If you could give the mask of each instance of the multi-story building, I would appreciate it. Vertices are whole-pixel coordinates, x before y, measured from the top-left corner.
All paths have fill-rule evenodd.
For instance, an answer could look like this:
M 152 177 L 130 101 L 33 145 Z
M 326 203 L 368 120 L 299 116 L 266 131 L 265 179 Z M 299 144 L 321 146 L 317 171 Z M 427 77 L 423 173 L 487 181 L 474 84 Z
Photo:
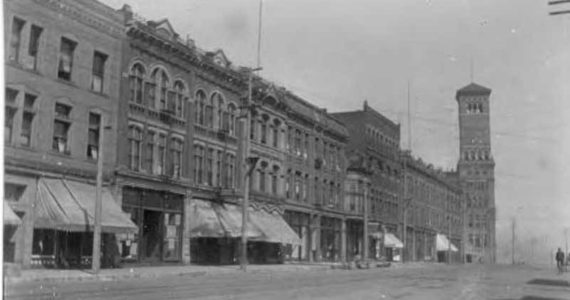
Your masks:
M 291 259 L 314 261 L 338 261 L 344 258 L 346 254 L 345 222 L 343 189 L 346 171 L 345 154 L 345 148 L 348 135 L 346 128 L 323 109 L 319 108 L 290 92 L 283 90 L 280 99 L 286 117 L 283 121 L 283 144 L 285 152 L 284 174 L 285 218 L 301 239 L 301 245 L 296 247 L 291 254 Z
M 494 263 L 496 255 L 495 224 L 494 169 L 495 163 L 491 153 L 490 132 L 490 105 L 489 100 L 491 89 L 472 83 L 456 91 L 456 98 L 458 105 L 460 141 L 459 145 L 460 157 L 458 164 L 458 176 L 466 196 L 466 219 L 467 229 L 465 254 L 467 262 L 481 262 Z
M 4 235 L 4 260 L 18 263 L 24 267 L 37 266 L 48 267 L 82 265 L 89 263 L 92 250 L 92 229 L 95 204 L 95 183 L 97 160 L 103 155 L 105 187 L 109 183 L 116 158 L 114 144 L 117 137 L 117 119 L 120 76 L 121 44 L 124 35 L 122 16 L 97 1 L 79 0 L 4 1 L 5 55 L 6 90 L 5 95 L 5 166 L 4 199 L 22 220 L 22 224 Z M 134 225 L 120 210 L 108 188 L 104 187 L 102 195 L 103 206 L 102 229 L 107 247 L 113 244 L 105 233 L 128 233 L 134 231 Z M 104 135 L 105 144 L 99 144 Z
M 409 152 L 404 152 L 402 157 L 403 169 L 406 177 L 404 189 L 402 193 L 402 216 L 407 233 L 402 233 L 404 241 L 404 260 L 413 261 L 437 261 L 441 262 L 450 260 L 456 262 L 460 261 L 460 257 L 463 235 L 463 196 L 461 187 L 454 178 L 453 173 L 443 171 L 435 168 L 430 164 L 424 163 L 421 159 L 413 158 Z
M 369 233 L 373 238 L 369 244 L 370 248 L 368 254 L 373 258 L 379 258 L 386 255 L 389 259 L 398 259 L 398 255 L 394 250 L 402 246 L 397 237 L 400 220 L 400 206 L 399 195 L 401 191 L 401 170 L 399 161 L 400 125 L 393 122 L 371 107 L 365 100 L 362 110 L 334 113 L 333 116 L 345 124 L 350 136 L 347 148 L 347 156 L 351 162 L 345 190 L 348 213 L 353 215 L 353 219 L 346 227 L 355 234 L 348 234 L 360 238 L 349 242 L 349 246 L 360 250 L 349 251 L 349 253 L 362 253 L 362 234 L 356 234 L 363 231 L 362 204 L 358 203 L 365 188 L 362 179 L 355 183 L 352 177 L 359 173 L 363 175 L 359 170 L 366 170 L 369 183 L 367 194 L 369 221 Z M 386 236 L 383 245 L 380 232 Z

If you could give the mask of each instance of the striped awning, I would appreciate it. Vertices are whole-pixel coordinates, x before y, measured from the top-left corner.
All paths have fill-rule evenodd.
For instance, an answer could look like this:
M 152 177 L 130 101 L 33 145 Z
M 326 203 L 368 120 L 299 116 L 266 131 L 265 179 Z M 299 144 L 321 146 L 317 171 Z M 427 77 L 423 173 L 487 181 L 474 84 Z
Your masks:
M 3 203 L 3 216 L 4 224 L 9 225 L 19 225 L 23 222 L 21 220 L 12 209 L 9 204 L 5 201 Z
M 456 252 L 458 251 L 457 247 L 452 244 L 445 235 L 441 234 L 437 234 L 436 237 L 436 250 L 439 251 L 447 251 L 451 250 L 452 252 Z
M 92 231 L 94 226 L 95 196 L 96 187 L 93 185 L 69 180 L 41 178 L 38 184 L 38 196 L 39 200 L 35 211 L 34 228 L 40 228 L 79 232 L 84 231 Z M 131 221 L 127 214 L 123 212 L 112 196 L 108 189 L 102 188 L 102 203 L 101 226 L 102 232 L 117 233 L 133 233 L 138 231 L 138 227 Z

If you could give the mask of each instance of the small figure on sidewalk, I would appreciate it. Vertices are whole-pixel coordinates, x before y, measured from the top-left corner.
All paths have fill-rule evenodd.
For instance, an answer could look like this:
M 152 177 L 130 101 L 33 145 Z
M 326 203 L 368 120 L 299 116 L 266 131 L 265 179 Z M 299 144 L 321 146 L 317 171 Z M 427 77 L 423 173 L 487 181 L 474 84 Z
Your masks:
M 558 248 L 558 250 L 555 257 L 557 263 L 557 267 L 560 275 L 563 271 L 563 267 L 565 259 L 564 259 L 565 257 L 563 256 L 565 256 L 561 249 L 562 248 Z

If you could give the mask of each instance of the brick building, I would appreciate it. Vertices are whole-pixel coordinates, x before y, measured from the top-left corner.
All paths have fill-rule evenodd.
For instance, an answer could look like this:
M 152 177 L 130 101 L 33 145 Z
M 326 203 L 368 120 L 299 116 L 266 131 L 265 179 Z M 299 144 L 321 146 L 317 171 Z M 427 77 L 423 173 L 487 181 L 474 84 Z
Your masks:
M 463 194 L 460 186 L 455 178 L 454 174 L 437 169 L 417 158 L 413 158 L 409 152 L 405 152 L 402 158 L 402 163 L 406 165 L 404 169 L 406 180 L 402 209 L 402 215 L 406 220 L 406 232 L 404 239 L 404 260 L 411 261 L 433 261 L 446 262 L 449 258 L 456 263 L 460 261 L 462 251 L 463 229 Z
M 4 1 L 5 55 L 6 86 L 5 97 L 5 200 L 21 219 L 21 225 L 15 228 L 8 227 L 4 237 L 5 261 L 12 261 L 25 267 L 38 266 L 46 267 L 84 265 L 90 261 L 95 193 L 94 184 L 99 153 L 103 152 L 105 170 L 104 176 L 105 186 L 110 182 L 112 167 L 116 162 L 114 142 L 106 142 L 101 150 L 99 141 L 103 134 L 106 141 L 116 141 L 120 65 L 123 24 L 121 15 L 96 1 L 78 0 L 74 1 L 58 0 L 41 1 L 26 0 L 22 1 Z M 102 225 L 103 243 L 111 247 L 113 242 L 107 242 L 108 233 L 131 232 L 135 227 L 120 210 L 108 188 L 104 188 Z M 111 130 L 102 129 L 109 126 Z
M 496 217 L 494 189 L 494 160 L 491 152 L 490 133 L 490 105 L 489 100 L 491 89 L 472 83 L 456 91 L 456 99 L 458 104 L 460 141 L 460 158 L 458 162 L 458 176 L 466 196 L 466 226 L 467 230 L 465 251 L 467 262 L 479 262 L 494 263 L 496 256 L 495 223 Z
M 371 257 L 376 258 L 387 255 L 389 259 L 397 259 L 400 243 L 397 236 L 400 220 L 401 165 L 399 161 L 400 125 L 393 122 L 369 106 L 365 100 L 362 110 L 334 113 L 333 116 L 343 122 L 347 128 L 350 137 L 347 147 L 347 156 L 350 161 L 348 181 L 346 185 L 345 193 L 348 204 L 348 213 L 353 215 L 352 220 L 348 225 L 349 231 L 355 231 L 348 236 L 356 236 L 360 238 L 351 243 L 351 247 L 361 247 L 363 221 L 361 204 L 351 204 L 359 201 L 353 198 L 363 197 L 364 190 L 366 190 L 369 204 L 369 232 L 371 239 L 369 253 Z M 352 182 L 351 177 L 364 175 L 358 170 L 367 170 L 370 187 L 360 186 L 365 181 Z M 381 244 L 380 232 L 389 235 L 385 240 L 384 245 Z M 380 250 L 387 244 L 386 251 Z

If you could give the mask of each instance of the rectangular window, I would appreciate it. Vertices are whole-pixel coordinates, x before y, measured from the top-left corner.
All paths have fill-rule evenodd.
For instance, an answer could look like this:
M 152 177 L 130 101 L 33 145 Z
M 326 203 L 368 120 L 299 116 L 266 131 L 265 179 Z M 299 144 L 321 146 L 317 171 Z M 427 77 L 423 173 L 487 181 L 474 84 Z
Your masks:
M 6 145 L 11 144 L 13 132 L 14 120 L 17 110 L 16 104 L 16 100 L 18 95 L 18 91 L 10 88 L 6 88 L 5 93 L 5 118 L 4 141 Z
M 256 123 L 254 119 L 252 118 L 250 122 L 250 140 L 255 140 L 255 125 Z
M 101 93 L 103 92 L 104 74 L 105 64 L 108 57 L 107 55 L 97 51 L 95 51 L 93 56 L 92 77 L 92 85 L 91 87 L 93 91 Z
M 220 187 L 223 186 L 222 181 L 221 183 L 223 171 L 222 168 L 222 159 L 223 155 L 222 151 L 217 151 L 216 154 L 216 175 L 215 173 L 216 181 L 216 185 Z
M 54 131 L 53 138 L 52 149 L 60 153 L 69 154 L 69 142 L 68 137 L 69 133 L 69 129 L 71 125 L 70 118 L 71 107 L 60 103 L 56 103 L 55 110 Z
M 43 31 L 43 28 L 40 27 L 36 25 L 32 25 L 31 27 L 29 44 L 28 49 L 28 55 L 30 56 L 31 60 L 31 64 L 30 68 L 34 70 L 38 69 L 37 68 L 37 62 L 39 47 L 40 38 Z
M 146 101 L 147 106 L 152 109 L 156 109 L 156 99 L 155 101 L 156 95 L 155 97 L 156 85 L 152 82 L 146 82 L 145 85 L 145 91 L 144 93 Z M 138 103 L 142 103 L 142 99 L 139 99 L 138 96 L 134 100 Z
M 33 124 L 34 117 L 35 115 L 34 106 L 37 96 L 30 94 L 25 94 L 24 101 L 24 109 L 21 129 L 20 138 L 20 145 L 28 147 L 31 145 L 31 141 Z
M 260 169 L 258 172 L 259 178 L 259 191 L 264 192 L 266 191 L 266 174 L 264 169 Z
M 138 171 L 140 168 L 140 155 L 141 149 L 142 131 L 139 127 L 135 126 L 129 126 L 129 142 L 130 146 L 129 157 L 130 169 Z
M 156 170 L 155 166 L 154 165 L 155 161 L 154 157 L 155 153 L 155 138 L 156 134 L 154 131 L 148 130 L 146 136 L 145 162 L 147 170 L 150 174 L 153 174 Z
M 233 155 L 229 155 L 229 159 L 228 178 L 228 187 L 233 188 L 235 185 L 234 175 L 235 169 L 235 158 Z
M 206 161 L 206 176 L 207 184 L 211 186 L 213 185 L 213 165 L 214 149 L 208 149 Z
M 166 144 L 167 142 L 166 135 L 161 133 L 158 138 L 158 146 L 157 173 L 161 175 L 167 174 L 166 173 L 165 167 L 166 151 Z
M 101 115 L 94 113 L 89 113 L 89 122 L 88 135 L 87 156 L 89 159 L 96 160 L 98 159 L 99 149 L 100 130 L 101 120 Z
M 71 80 L 73 63 L 73 59 L 74 53 L 77 43 L 73 41 L 63 37 L 61 39 L 59 60 L 58 69 L 58 78 L 69 81 Z
M 273 147 L 278 147 L 279 137 L 279 127 L 276 123 L 276 125 L 274 125 L 272 129 L 273 131 Z
M 277 186 L 278 176 L 275 170 L 274 173 L 271 174 L 272 181 L 271 184 L 271 188 L 272 194 L 277 195 L 278 191 L 277 190 Z
M 261 143 L 266 144 L 267 140 L 267 126 L 266 122 L 260 120 L 260 135 Z
M 204 181 L 202 179 L 203 173 L 203 159 L 204 151 L 203 147 L 196 145 L 194 147 L 194 177 L 195 183 L 200 184 Z
M 172 173 L 174 178 L 180 178 L 181 176 L 181 162 L 183 147 L 183 142 L 179 139 L 173 139 L 172 142 L 172 152 L 173 168 Z
M 21 42 L 21 37 L 23 28 L 25 24 L 25 21 L 15 17 L 13 20 L 11 38 L 9 46 L 9 60 L 12 61 L 16 61 L 16 63 L 19 59 L 19 55 Z

